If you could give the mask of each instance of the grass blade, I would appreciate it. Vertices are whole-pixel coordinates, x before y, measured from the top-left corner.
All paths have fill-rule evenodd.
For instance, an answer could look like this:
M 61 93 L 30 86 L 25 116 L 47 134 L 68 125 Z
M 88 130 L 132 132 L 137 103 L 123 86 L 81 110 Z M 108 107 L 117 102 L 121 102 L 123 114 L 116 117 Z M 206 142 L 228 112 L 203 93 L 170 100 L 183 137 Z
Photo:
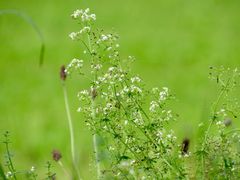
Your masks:
M 45 42 L 42 34 L 39 28 L 36 24 L 32 19 L 30 16 L 26 15 L 26 14 L 14 9 L 4 9 L 0 10 L 0 15 L 11 14 L 15 15 L 22 18 L 25 21 L 34 29 L 38 36 L 40 40 L 41 44 L 41 46 L 39 58 L 39 65 L 41 66 L 43 64 L 45 49 Z

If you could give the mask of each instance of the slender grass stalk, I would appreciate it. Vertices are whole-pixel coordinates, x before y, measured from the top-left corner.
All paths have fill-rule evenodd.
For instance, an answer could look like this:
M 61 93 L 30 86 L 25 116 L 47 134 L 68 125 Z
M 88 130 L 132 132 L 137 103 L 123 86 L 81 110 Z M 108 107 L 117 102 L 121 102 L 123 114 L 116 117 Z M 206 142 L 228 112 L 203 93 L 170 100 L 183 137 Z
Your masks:
M 82 179 L 80 177 L 80 173 L 77 166 L 75 150 L 75 149 L 74 132 L 73 127 L 71 115 L 69 105 L 67 91 L 64 81 L 63 84 L 63 89 L 64 95 L 65 107 L 67 115 L 68 122 L 70 135 L 71 152 L 73 167 L 77 174 L 78 179 Z
M 41 31 L 40 30 L 40 29 L 32 19 L 32 18 L 24 13 L 14 9 L 0 9 L 0 15 L 9 14 L 15 15 L 21 18 L 29 24 L 34 30 L 37 34 L 40 40 L 41 44 L 39 59 L 39 65 L 41 66 L 43 64 L 45 49 L 45 43 L 43 35 Z
M 71 179 L 71 177 L 67 170 L 65 168 L 62 162 L 59 160 L 58 163 L 59 165 L 62 169 L 66 177 L 68 177 L 68 179 Z
M 98 147 L 98 136 L 96 132 L 93 136 L 93 145 L 95 157 L 96 167 L 97 175 L 97 179 L 100 179 L 101 177 L 101 168 L 100 164 L 99 153 L 100 153 Z M 89 52 L 93 62 L 94 58 L 92 55 L 92 50 L 90 34 L 89 33 L 87 37 L 88 39 L 88 47 L 87 44 L 83 41 L 82 40 L 83 44 L 87 47 L 87 49 Z M 92 119 L 95 119 L 96 117 L 95 109 L 95 105 L 94 98 L 92 98 L 91 107 L 92 105 Z M 97 79 L 97 74 L 95 74 L 94 79 Z

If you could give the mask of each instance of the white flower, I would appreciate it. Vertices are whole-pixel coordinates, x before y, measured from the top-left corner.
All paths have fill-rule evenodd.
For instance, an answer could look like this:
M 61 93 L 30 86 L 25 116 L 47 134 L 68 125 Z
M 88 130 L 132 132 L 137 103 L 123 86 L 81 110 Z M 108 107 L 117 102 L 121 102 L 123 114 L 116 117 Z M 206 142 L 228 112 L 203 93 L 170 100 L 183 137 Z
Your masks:
M 96 19 L 96 15 L 94 14 L 92 14 L 90 15 L 91 19 L 95 21 Z
M 83 11 L 78 9 L 76 10 L 75 10 L 71 16 L 75 19 L 79 17 L 83 12 Z
M 130 87 L 130 91 L 133 93 L 142 93 L 142 89 L 136 86 L 132 85 Z
M 108 71 L 111 72 L 113 72 L 115 69 L 115 67 L 109 67 Z
M 108 36 L 104 35 L 101 35 L 101 40 L 104 41 L 108 40 Z
M 69 63 L 66 69 L 66 71 L 69 75 L 71 73 L 73 69 L 78 70 L 82 68 L 83 66 L 83 60 L 81 60 L 74 58 L 70 63 L 70 65 Z
M 152 88 L 152 93 L 155 94 L 159 92 L 159 88 L 155 87 L 156 88 Z
M 162 89 L 164 90 L 160 92 L 159 94 L 160 98 L 159 96 L 159 101 L 163 101 L 166 100 L 169 94 L 168 89 L 167 87 L 163 87 Z
M 111 46 L 107 48 L 107 51 L 109 51 L 113 48 Z
M 8 178 L 11 178 L 13 176 L 12 172 L 8 171 L 6 174 L 7 179 Z
M 132 76 L 131 81 L 132 83 L 137 82 L 137 83 L 141 82 L 141 79 L 137 76 L 133 77 Z
M 160 131 L 158 131 L 156 135 L 157 137 L 161 139 L 163 135 L 164 134 Z
M 159 109 L 159 104 L 155 101 L 151 101 L 150 104 L 150 108 L 148 109 L 152 112 L 155 112 L 158 107 Z
M 35 171 L 35 167 L 33 165 L 30 170 L 32 172 L 34 172 Z
M 81 34 L 87 32 L 87 33 L 90 32 L 90 27 L 88 26 L 86 26 L 82 28 L 79 32 L 79 34 Z
M 90 10 L 88 7 L 87 9 L 83 10 L 78 10 L 74 11 L 72 15 L 71 15 L 73 19 L 78 19 L 79 17 L 81 21 L 84 22 L 89 21 L 87 22 L 91 21 L 95 21 L 96 19 L 96 15 L 94 14 L 89 14 Z
M 76 39 L 78 34 L 75 32 L 73 32 L 69 34 L 69 37 L 73 40 L 75 40 Z
M 93 69 L 97 70 L 97 71 L 101 69 L 102 68 L 102 64 L 92 64 L 91 67 Z

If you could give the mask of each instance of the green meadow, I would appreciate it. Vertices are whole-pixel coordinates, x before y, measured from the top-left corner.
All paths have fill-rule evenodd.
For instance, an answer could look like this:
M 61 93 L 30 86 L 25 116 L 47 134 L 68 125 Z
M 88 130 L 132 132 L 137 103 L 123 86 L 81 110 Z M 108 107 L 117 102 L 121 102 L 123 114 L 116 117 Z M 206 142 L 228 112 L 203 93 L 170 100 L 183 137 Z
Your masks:
M 60 150 L 63 156 L 63 162 L 70 167 L 71 161 L 69 133 L 61 82 L 59 75 L 61 65 L 66 65 L 75 57 L 80 58 L 84 56 L 82 47 L 79 42 L 73 42 L 68 36 L 72 31 L 76 31 L 80 28 L 73 22 L 70 16 L 75 9 L 89 7 L 97 16 L 97 26 L 116 33 L 120 36 L 120 51 L 123 56 L 131 55 L 137 57 L 132 67 L 135 74 L 141 76 L 147 87 L 168 87 L 176 97 L 173 103 L 173 110 L 180 115 L 173 127 L 179 138 L 180 143 L 185 136 L 191 139 L 190 149 L 194 148 L 198 124 L 209 120 L 212 103 L 216 100 L 218 90 L 215 82 L 209 81 L 209 66 L 240 67 L 240 1 L 236 0 L 225 1 L 221 0 L 204 0 L 200 1 L 188 0 L 184 1 L 174 0 L 152 0 L 148 1 L 126 0 L 117 1 L 109 0 L 98 1 L 94 0 L 70 0 L 66 1 L 60 0 L 21 0 L 0 0 L 0 10 L 13 9 L 23 13 L 32 18 L 43 34 L 45 45 L 44 61 L 42 67 L 39 66 L 40 40 L 33 28 L 20 17 L 12 14 L 0 14 L 0 131 L 2 135 L 7 129 L 11 134 L 11 151 L 14 155 L 13 159 L 17 169 L 29 169 L 34 165 L 40 174 L 44 174 L 46 162 L 52 159 L 51 153 L 54 148 Z M 77 150 L 79 158 L 79 169 L 85 179 L 91 179 L 91 174 L 95 173 L 91 135 L 84 122 L 84 117 L 77 113 L 79 102 L 77 98 L 77 92 L 87 86 L 88 82 L 76 74 L 67 78 L 67 86 L 74 126 Z M 5 148 L 2 144 L 0 148 L 1 162 L 4 161 Z M 54 163 L 56 174 L 62 174 L 61 169 Z M 238 127 L 240 124 L 237 119 L 233 121 L 233 127 Z

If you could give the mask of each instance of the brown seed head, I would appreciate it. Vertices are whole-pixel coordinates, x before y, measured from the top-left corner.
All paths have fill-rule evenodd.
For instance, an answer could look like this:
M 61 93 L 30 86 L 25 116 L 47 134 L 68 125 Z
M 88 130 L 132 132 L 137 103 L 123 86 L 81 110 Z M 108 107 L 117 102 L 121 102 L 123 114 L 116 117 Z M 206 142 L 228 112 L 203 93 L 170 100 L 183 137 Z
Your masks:
M 62 157 L 61 153 L 57 150 L 53 150 L 52 152 L 52 156 L 53 160 L 58 161 L 62 158 Z
M 60 69 L 60 77 L 64 82 L 67 76 L 66 71 L 64 70 L 66 70 L 64 65 L 62 65 Z
M 182 143 L 182 148 L 181 152 L 182 150 L 182 155 L 184 155 L 188 153 L 190 141 L 188 138 L 185 138 Z

